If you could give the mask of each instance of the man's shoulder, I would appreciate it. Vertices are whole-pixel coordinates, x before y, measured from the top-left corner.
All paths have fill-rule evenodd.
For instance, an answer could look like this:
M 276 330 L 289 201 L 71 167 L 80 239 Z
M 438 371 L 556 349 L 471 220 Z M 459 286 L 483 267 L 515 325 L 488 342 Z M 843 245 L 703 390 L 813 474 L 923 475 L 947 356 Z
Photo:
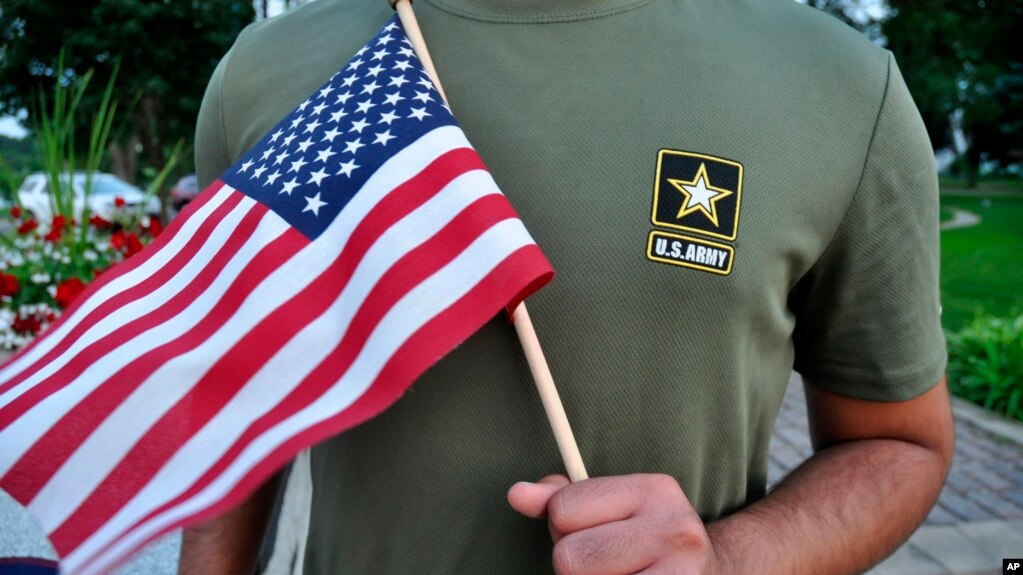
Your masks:
M 359 0 L 320 0 L 316 2 L 309 2 L 277 16 L 257 21 L 241 33 L 233 50 L 239 57 L 257 57 L 268 52 L 283 50 L 291 51 L 298 47 L 302 50 L 327 50 L 336 45 L 351 43 L 360 45 L 370 38 L 394 12 L 384 0 L 375 1 Z
M 714 2 L 715 9 L 720 10 L 720 33 L 725 35 L 724 42 L 741 43 L 753 49 L 756 66 L 769 67 L 773 77 L 809 80 L 821 87 L 833 86 L 841 90 L 855 84 L 869 84 L 871 90 L 876 90 L 876 84 L 885 82 L 888 73 L 889 53 L 853 28 L 826 12 L 791 0 L 740 0 L 736 2 Z M 750 51 L 736 49 L 737 53 L 748 54 Z
M 886 53 L 883 49 L 871 42 L 864 34 L 824 11 L 792 0 L 742 0 L 735 3 L 727 3 L 728 9 L 745 14 L 753 27 L 763 33 L 763 38 L 750 38 L 751 42 L 758 43 L 764 40 L 771 42 L 765 46 L 779 45 L 779 39 L 788 39 L 787 44 L 800 45 L 806 48 L 805 54 L 812 57 L 815 53 L 834 57 L 877 58 Z
M 297 57 L 333 53 L 339 67 L 351 54 L 342 53 L 344 47 L 351 45 L 356 49 L 368 40 L 393 13 L 385 1 L 349 0 L 321 0 L 308 3 L 281 15 L 252 23 L 240 34 L 231 52 L 232 66 L 243 67 L 247 64 L 254 64 L 264 68 L 292 63 L 298 66 L 305 64 L 302 60 L 295 61 Z
M 279 120 L 342 67 L 360 47 L 368 41 L 394 13 L 384 0 L 319 0 L 310 2 L 279 16 L 251 24 L 239 36 L 224 62 L 218 88 L 228 149 L 234 156 L 249 148 Z

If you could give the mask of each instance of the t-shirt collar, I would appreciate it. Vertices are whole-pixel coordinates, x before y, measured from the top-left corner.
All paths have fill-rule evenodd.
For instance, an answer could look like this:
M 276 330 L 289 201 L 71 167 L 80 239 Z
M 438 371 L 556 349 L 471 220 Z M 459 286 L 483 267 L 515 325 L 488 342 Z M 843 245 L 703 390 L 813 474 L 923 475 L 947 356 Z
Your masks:
M 627 11 L 653 1 L 654 0 L 418 0 L 427 2 L 448 13 L 465 18 L 491 22 L 518 23 L 567 22 L 573 21 L 600 18 Z

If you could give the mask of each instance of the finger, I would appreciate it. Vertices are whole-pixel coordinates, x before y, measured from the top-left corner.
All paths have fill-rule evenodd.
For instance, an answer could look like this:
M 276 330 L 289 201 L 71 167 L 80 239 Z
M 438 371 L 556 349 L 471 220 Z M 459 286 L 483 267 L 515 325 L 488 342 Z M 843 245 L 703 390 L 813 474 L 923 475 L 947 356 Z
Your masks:
M 566 485 L 570 483 L 567 477 L 560 475 L 552 475 L 544 478 L 535 483 L 521 482 L 514 484 L 509 490 L 507 496 L 508 501 L 512 508 L 525 516 L 538 519 L 546 516 L 548 503 L 551 497 Z
M 645 501 L 646 491 L 642 475 L 628 476 L 600 477 L 579 482 L 567 486 L 552 495 L 547 510 L 552 532 L 569 533 L 603 524 L 626 519 L 635 514 Z
M 555 544 L 553 552 L 553 565 L 557 575 L 625 575 L 640 572 L 652 566 L 658 559 L 660 550 L 657 536 L 645 525 L 636 519 L 612 522 L 575 532 L 565 536 Z
M 644 569 L 633 575 L 699 575 L 705 573 L 704 564 L 698 561 L 691 560 L 671 561 L 660 560 L 655 562 Z

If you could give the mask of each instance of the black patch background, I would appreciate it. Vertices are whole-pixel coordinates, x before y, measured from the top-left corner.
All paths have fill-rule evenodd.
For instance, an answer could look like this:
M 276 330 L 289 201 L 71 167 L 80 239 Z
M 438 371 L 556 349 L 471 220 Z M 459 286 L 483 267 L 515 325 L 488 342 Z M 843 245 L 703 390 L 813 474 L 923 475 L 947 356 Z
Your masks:
M 671 150 L 659 154 L 661 161 L 660 179 L 658 186 L 657 204 L 655 208 L 655 225 L 682 226 L 693 231 L 703 231 L 733 239 L 737 233 L 735 218 L 739 200 L 739 187 L 740 169 L 736 166 L 705 158 L 680 155 Z M 675 218 L 683 205 L 685 197 L 668 179 L 693 181 L 702 163 L 706 166 L 707 185 L 728 190 L 733 194 L 719 200 L 715 204 L 719 226 L 715 226 L 701 210 L 697 210 L 679 219 Z

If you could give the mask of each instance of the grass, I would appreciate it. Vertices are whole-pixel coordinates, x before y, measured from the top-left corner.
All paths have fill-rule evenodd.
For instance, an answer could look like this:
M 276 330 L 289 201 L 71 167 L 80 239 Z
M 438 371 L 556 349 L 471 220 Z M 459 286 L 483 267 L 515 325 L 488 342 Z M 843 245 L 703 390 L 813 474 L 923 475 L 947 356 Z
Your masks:
M 996 193 L 1009 192 L 1023 192 L 1023 178 L 1015 177 L 986 178 L 980 181 L 975 189 L 968 189 L 966 179 L 957 177 L 941 176 L 939 179 L 939 184 L 943 194 L 958 194 L 981 195 L 990 192 Z
M 943 190 L 941 201 L 943 222 L 951 218 L 951 207 L 965 210 L 981 216 L 981 222 L 973 227 L 943 231 L 941 237 L 943 325 L 947 330 L 958 331 L 980 312 L 1007 318 L 1014 311 L 1023 310 L 1023 195 L 995 195 L 991 197 L 956 195 L 950 190 Z

